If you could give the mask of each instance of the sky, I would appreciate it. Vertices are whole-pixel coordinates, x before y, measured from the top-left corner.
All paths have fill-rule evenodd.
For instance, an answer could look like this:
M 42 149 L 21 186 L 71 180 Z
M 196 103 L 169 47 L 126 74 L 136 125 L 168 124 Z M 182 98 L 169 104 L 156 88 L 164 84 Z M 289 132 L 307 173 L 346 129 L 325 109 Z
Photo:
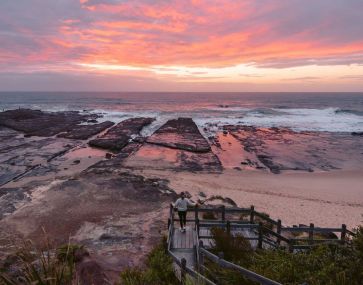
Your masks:
M 363 0 L 178 0 L 0 0 L 0 91 L 359 91 L 363 91 Z

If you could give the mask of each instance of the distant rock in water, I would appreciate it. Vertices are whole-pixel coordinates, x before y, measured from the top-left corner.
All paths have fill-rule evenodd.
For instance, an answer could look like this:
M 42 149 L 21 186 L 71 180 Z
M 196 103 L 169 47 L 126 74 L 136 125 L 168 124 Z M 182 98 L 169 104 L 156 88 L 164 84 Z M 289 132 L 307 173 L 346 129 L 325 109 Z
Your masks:
M 170 120 L 155 132 L 152 136 L 147 139 L 147 143 L 178 149 L 190 151 L 200 153 L 205 153 L 211 151 L 211 147 L 205 138 L 201 134 L 198 128 L 194 122 L 191 118 L 179 118 L 177 119 Z
M 95 114 L 91 115 L 83 115 L 78 112 L 44 112 L 39 110 L 23 109 L 18 109 L 14 110 L 9 110 L 0 113 L 0 125 L 25 133 L 26 136 L 41 136 L 46 137 L 53 136 L 57 134 L 65 132 L 68 133 L 74 133 L 75 130 L 80 128 L 79 124 L 91 120 L 98 118 L 99 116 Z M 83 133 L 87 133 L 87 128 L 90 126 L 82 126 Z
M 363 136 L 363 132 L 352 132 L 351 135 L 356 136 Z
M 351 114 L 359 116 L 363 116 L 363 111 L 356 110 L 344 109 L 338 109 L 334 112 L 337 114 Z
M 152 123 L 155 120 L 152 118 L 147 118 L 142 117 L 138 118 L 131 118 L 121 122 L 107 131 L 105 134 L 100 137 L 90 141 L 89 144 L 91 146 L 110 150 L 115 151 L 119 151 L 127 145 L 132 136 L 139 135 L 142 128 Z

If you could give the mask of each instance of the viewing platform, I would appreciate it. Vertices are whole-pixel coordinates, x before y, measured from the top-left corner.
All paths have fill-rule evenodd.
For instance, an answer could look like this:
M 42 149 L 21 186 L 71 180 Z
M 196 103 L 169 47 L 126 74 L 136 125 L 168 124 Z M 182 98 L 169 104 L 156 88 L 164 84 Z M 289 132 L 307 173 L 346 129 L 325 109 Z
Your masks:
M 354 233 L 348 230 L 344 224 L 339 228 L 327 228 L 315 227 L 313 223 L 308 226 L 303 226 L 283 227 L 281 220 L 273 220 L 265 214 L 255 210 L 253 205 L 249 208 L 227 208 L 223 206 L 218 208 L 202 208 L 196 207 L 188 210 L 187 225 L 185 232 L 179 231 L 181 230 L 174 225 L 180 221 L 175 216 L 176 211 L 171 204 L 168 225 L 168 251 L 174 262 L 177 276 L 183 283 L 187 275 L 194 280 L 198 280 L 205 284 L 218 284 L 217 280 L 211 280 L 204 276 L 203 272 L 207 270 L 204 264 L 204 260 L 208 259 L 222 267 L 232 269 L 238 271 L 247 279 L 263 285 L 276 285 L 281 283 L 276 282 L 240 266 L 223 259 L 223 252 L 217 256 L 209 250 L 214 246 L 214 242 L 211 230 L 214 228 L 222 228 L 229 234 L 234 236 L 241 235 L 248 241 L 253 249 L 277 249 L 286 250 L 293 253 L 306 250 L 316 245 L 324 243 L 330 243 L 349 244 Z M 199 216 L 208 213 L 205 217 L 211 217 L 214 219 L 207 219 Z

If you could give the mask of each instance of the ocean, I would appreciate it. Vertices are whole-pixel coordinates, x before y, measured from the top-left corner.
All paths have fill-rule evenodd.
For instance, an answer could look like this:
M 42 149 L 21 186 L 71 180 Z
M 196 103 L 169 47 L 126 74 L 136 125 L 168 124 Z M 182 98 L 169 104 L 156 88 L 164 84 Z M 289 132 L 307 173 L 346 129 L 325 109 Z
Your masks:
M 167 92 L 163 93 L 127 92 L 73 92 L 69 93 L 51 92 L 0 92 L 0 109 L 5 110 L 19 108 L 25 108 L 40 109 L 46 111 L 78 111 L 86 113 L 98 113 L 104 115 L 100 121 L 110 120 L 116 122 L 132 117 L 142 116 L 155 117 L 156 121 L 148 128 L 142 131 L 147 135 L 152 132 L 169 119 L 180 117 L 192 117 L 200 129 L 209 132 L 217 131 L 221 126 L 228 124 L 241 124 L 262 127 L 287 127 L 297 131 L 357 132 L 363 132 L 363 93 L 227 93 L 185 93 Z

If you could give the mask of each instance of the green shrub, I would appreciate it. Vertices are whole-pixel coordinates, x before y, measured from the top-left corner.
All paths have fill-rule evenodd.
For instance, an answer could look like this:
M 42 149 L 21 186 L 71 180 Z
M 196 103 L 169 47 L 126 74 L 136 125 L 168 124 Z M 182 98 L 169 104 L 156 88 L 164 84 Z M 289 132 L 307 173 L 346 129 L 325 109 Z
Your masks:
M 353 245 L 361 262 L 363 263 L 363 226 L 359 226 L 355 231 L 356 235 L 354 239 L 353 240 Z
M 164 238 L 162 242 L 154 248 L 149 254 L 145 263 L 146 267 L 145 269 L 140 268 L 128 269 L 124 270 L 120 275 L 122 284 L 129 285 L 167 285 L 178 284 L 178 281 L 175 275 L 171 257 L 167 254 L 166 239 Z
M 60 261 L 71 263 L 73 263 L 77 261 L 76 258 L 76 251 L 84 250 L 84 246 L 75 244 L 67 244 L 60 246 L 56 251 L 57 259 Z
M 129 268 L 125 270 L 120 274 L 122 282 L 123 285 L 148 285 L 148 280 L 147 282 L 146 277 L 144 271 L 139 268 Z
M 229 234 L 226 230 L 216 227 L 211 229 L 212 237 L 214 241 L 214 245 L 212 251 L 218 254 L 218 253 L 222 252 L 224 255 L 224 259 L 232 261 L 236 260 L 243 261 L 246 265 L 250 260 L 251 256 L 253 252 L 249 241 L 245 239 L 242 235 L 233 235 Z
M 62 258 L 58 258 L 49 241 L 46 237 L 42 250 L 37 249 L 32 243 L 31 241 L 26 241 L 14 256 L 13 264 L 8 264 L 8 267 L 14 266 L 17 270 L 16 275 L 12 274 L 5 268 L 2 269 L 0 275 L 0 284 L 12 285 L 16 284 L 57 285 L 67 285 L 74 284 L 73 279 L 75 270 L 74 257 L 74 251 L 71 250 L 71 245 L 66 245 L 62 247 Z
M 217 220 L 217 218 L 213 212 L 204 212 L 202 216 L 203 219 L 206 220 Z
M 299 284 L 324 285 L 357 285 L 362 284 L 363 276 L 363 228 L 361 227 L 356 230 L 357 235 L 352 239 L 352 246 L 345 246 L 338 244 L 325 244 L 317 246 L 308 251 L 297 253 L 291 253 L 281 250 L 267 250 L 251 251 L 244 243 L 220 229 L 213 229 L 212 233 L 215 243 L 214 252 L 224 251 L 224 258 L 231 261 L 259 274 L 284 284 L 291 285 Z M 254 283 L 243 278 L 237 271 L 222 269 L 217 265 L 207 261 L 205 264 L 210 271 L 208 276 L 218 281 L 218 284 L 238 284 L 249 285 Z
M 357 261 L 355 252 L 350 248 L 339 245 L 320 245 L 307 252 L 299 253 L 290 253 L 283 251 L 264 250 L 254 254 L 254 259 L 248 268 L 260 274 L 285 284 L 301 284 L 303 283 L 321 285 L 325 284 L 358 285 L 363 277 L 363 272 Z

